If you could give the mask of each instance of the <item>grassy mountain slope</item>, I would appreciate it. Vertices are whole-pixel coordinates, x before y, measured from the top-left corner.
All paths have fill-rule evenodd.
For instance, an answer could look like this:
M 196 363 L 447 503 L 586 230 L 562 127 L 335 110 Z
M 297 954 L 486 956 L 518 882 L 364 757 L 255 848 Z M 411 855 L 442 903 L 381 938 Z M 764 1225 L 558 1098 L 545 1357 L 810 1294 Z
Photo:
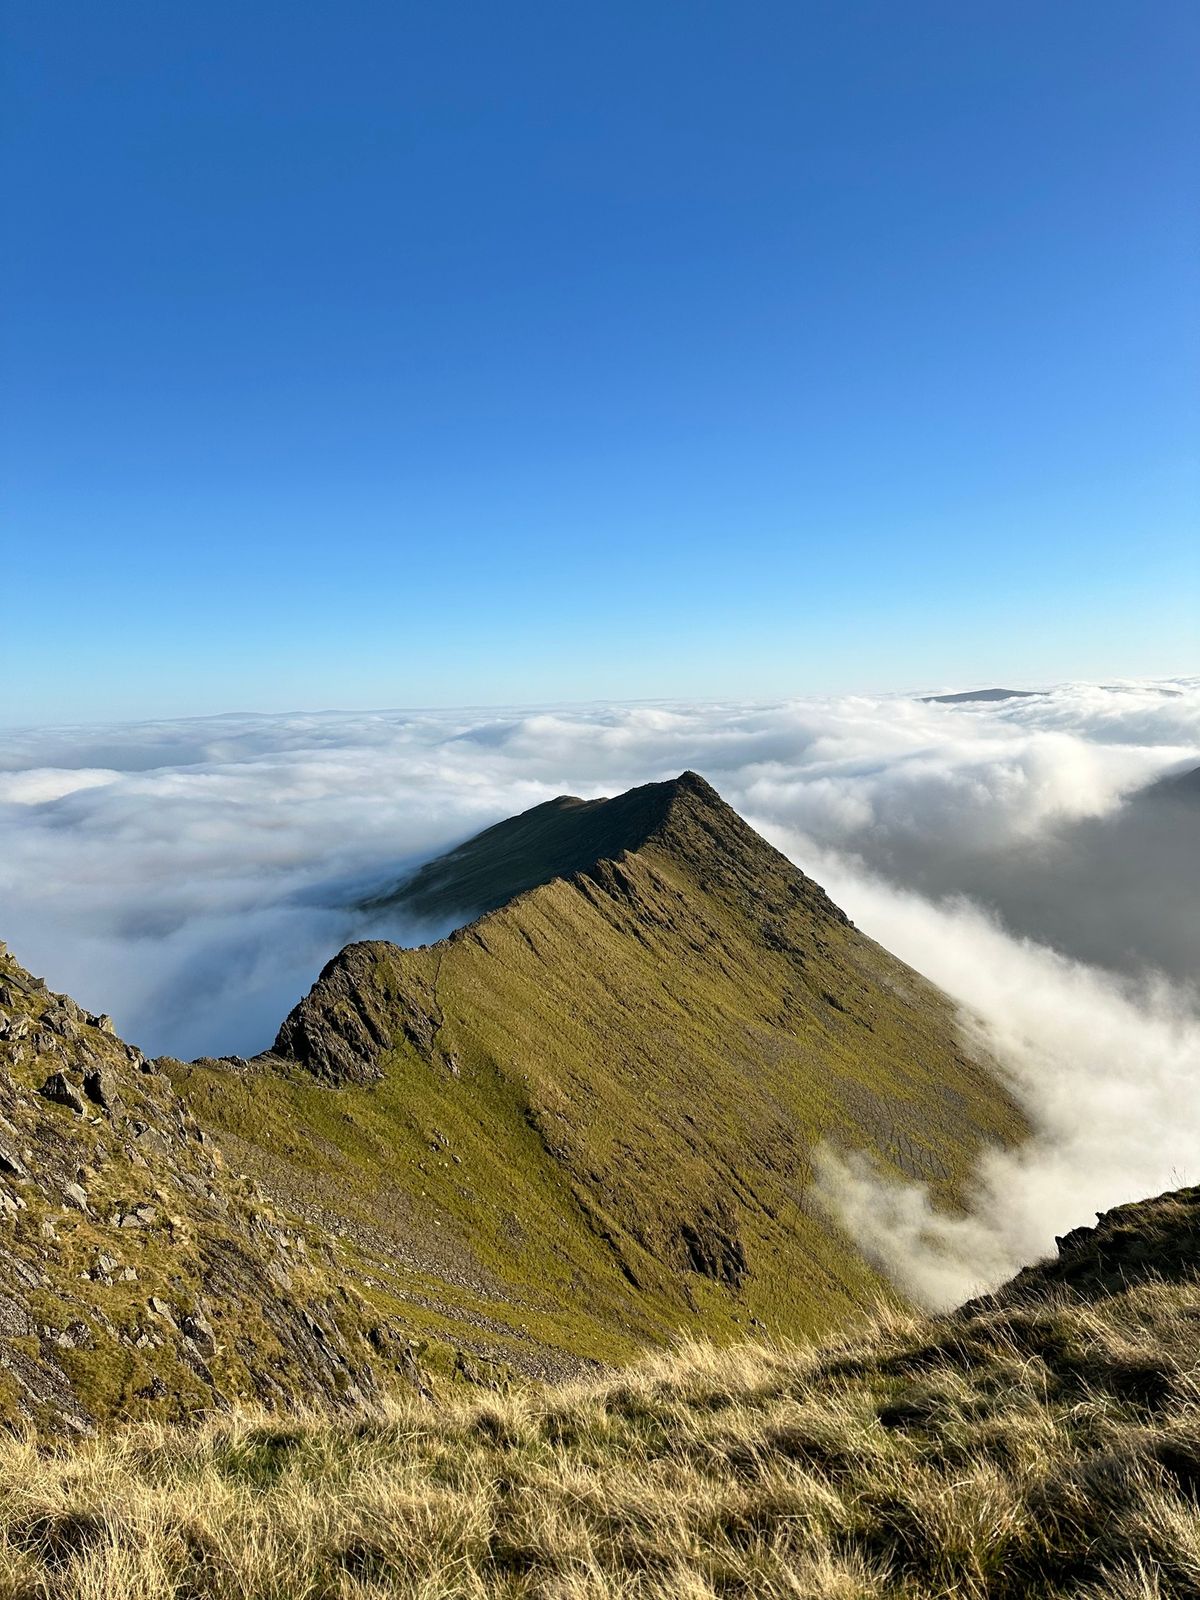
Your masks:
M 821 1139 L 864 1148 L 954 1205 L 984 1142 L 1019 1139 L 1023 1120 L 988 1067 L 961 1040 L 947 999 L 860 933 L 824 895 L 692 774 L 606 802 L 555 801 L 489 831 L 416 877 L 408 889 L 427 913 L 476 899 L 499 906 L 439 944 L 412 950 L 376 942 L 347 947 L 284 1024 L 273 1051 L 250 1063 L 171 1064 L 174 1085 L 198 1118 L 271 1195 L 338 1237 L 374 1304 L 420 1336 L 538 1374 L 564 1373 L 584 1359 L 614 1362 L 685 1331 L 727 1339 L 756 1330 L 796 1333 L 831 1326 L 881 1290 L 879 1280 L 814 1200 L 811 1152 Z
M 1012 1291 L 938 1320 L 891 1315 L 831 1346 L 692 1346 L 596 1381 L 470 1399 L 439 1395 L 357 1423 L 241 1417 L 186 1431 L 143 1426 L 50 1458 L 19 1442 L 0 1450 L 0 1595 L 66 1600 L 287 1595 L 288 1600 L 417 1600 L 1024 1600 L 1189 1600 L 1200 1591 L 1200 1399 L 1195 1331 L 1200 1315 L 1200 1190 L 1121 1210 L 1061 1241 L 1059 1261 L 1023 1274 Z

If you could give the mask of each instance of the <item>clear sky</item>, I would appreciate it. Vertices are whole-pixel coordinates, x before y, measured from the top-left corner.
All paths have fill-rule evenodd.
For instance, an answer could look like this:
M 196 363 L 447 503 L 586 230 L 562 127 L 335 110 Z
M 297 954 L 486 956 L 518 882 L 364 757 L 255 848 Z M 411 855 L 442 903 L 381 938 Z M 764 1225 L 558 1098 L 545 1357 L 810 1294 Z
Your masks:
M 223 711 L 825 691 L 1195 670 L 1200 639 L 1197 185 L 1200 125 L 1200 10 L 1193 0 L 876 0 L 542 0 L 281 0 L 8 0 L 2 119 L 5 198 L 0 720 L 12 723 Z

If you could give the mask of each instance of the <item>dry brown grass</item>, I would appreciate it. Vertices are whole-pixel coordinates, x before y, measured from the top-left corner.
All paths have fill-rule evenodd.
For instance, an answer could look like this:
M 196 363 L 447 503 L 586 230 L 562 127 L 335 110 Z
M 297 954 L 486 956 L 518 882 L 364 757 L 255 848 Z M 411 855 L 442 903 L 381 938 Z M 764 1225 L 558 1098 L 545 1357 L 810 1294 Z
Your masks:
M 939 1320 L 883 1318 L 868 1335 L 824 1349 L 687 1347 L 598 1383 L 409 1404 L 355 1424 L 326 1418 L 233 1417 L 190 1432 L 138 1426 L 56 1454 L 22 1440 L 0 1449 L 0 1595 L 7 1600 L 201 1600 L 356 1600 L 512 1597 L 564 1600 L 698 1600 L 735 1596 L 779 1600 L 870 1600 L 885 1596 L 1156 1600 L 1200 1594 L 1200 1415 L 1196 1364 L 1200 1287 L 1146 1285 L 1090 1306 L 1049 1303 Z

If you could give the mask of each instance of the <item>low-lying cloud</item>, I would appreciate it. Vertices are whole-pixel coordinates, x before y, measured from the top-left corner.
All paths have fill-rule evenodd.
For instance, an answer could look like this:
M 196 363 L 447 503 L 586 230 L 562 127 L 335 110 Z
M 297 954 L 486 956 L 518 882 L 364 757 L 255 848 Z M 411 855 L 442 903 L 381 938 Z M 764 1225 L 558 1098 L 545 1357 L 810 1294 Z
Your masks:
M 1016 1151 L 990 1153 L 979 1165 L 969 1214 L 954 1218 L 934 1211 L 922 1186 L 888 1180 L 863 1159 L 827 1149 L 819 1166 L 820 1195 L 869 1255 L 917 1299 L 942 1309 L 1000 1282 L 1051 1247 L 1054 1234 L 1091 1221 L 1098 1210 L 1200 1179 L 1200 1021 L 1186 996 L 1163 979 L 1121 980 L 1029 941 L 1016 940 L 970 901 L 942 907 L 884 884 L 840 877 L 832 861 L 826 874 L 834 891 L 851 887 L 862 923 L 884 944 L 920 968 L 961 1003 L 964 1023 L 998 1059 L 1034 1125 L 1034 1138 Z
M 1140 792 L 1163 775 L 1200 764 L 1200 679 L 1168 682 L 1061 686 L 1033 699 L 950 707 L 897 696 L 738 704 L 662 705 L 510 711 L 246 716 L 8 735 L 0 760 L 0 931 L 20 959 L 91 1008 L 111 1012 L 121 1032 L 154 1054 L 252 1053 L 262 1048 L 326 959 L 352 937 L 430 938 L 446 930 L 371 923 L 347 909 L 357 898 L 491 822 L 558 793 L 603 794 L 692 767 L 828 889 L 862 927 L 952 993 L 1001 1059 L 1039 1132 L 1024 1152 L 984 1162 L 970 1218 L 937 1218 L 918 1189 L 889 1186 L 867 1168 L 827 1152 L 824 1193 L 849 1226 L 913 1291 L 942 1304 L 1006 1273 L 1098 1208 L 1194 1177 L 1200 1127 L 1200 916 L 1200 803 L 1157 803 Z

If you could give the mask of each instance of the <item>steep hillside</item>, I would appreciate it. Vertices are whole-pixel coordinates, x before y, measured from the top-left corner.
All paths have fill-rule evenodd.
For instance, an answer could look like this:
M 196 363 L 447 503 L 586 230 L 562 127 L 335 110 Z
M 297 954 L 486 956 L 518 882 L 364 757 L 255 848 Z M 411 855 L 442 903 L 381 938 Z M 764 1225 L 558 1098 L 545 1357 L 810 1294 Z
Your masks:
M 1200 801 L 1200 767 L 1194 767 L 1161 779 L 1143 791 L 1144 796 L 1159 800 L 1172 800 L 1184 804 L 1193 805 Z
M 228 1172 L 216 1147 L 155 1064 L 115 1037 L 107 1018 L 90 1015 L 23 970 L 0 944 L 0 1426 L 23 1419 L 45 1432 L 80 1432 L 109 1415 L 175 1417 L 238 1401 L 270 1403 L 306 1395 L 328 1404 L 363 1404 L 392 1378 L 403 1347 L 390 1351 L 387 1324 L 345 1286 L 332 1246 L 271 1206 L 248 1181 Z
M 728 1338 L 760 1329 L 791 1333 L 832 1326 L 883 1286 L 814 1199 L 813 1148 L 822 1139 L 867 1149 L 953 1206 L 984 1143 L 1020 1138 L 1024 1123 L 987 1064 L 961 1038 L 948 1000 L 855 929 L 819 888 L 765 841 L 691 773 L 608 801 L 557 800 L 495 827 L 423 871 L 396 896 L 428 916 L 487 904 L 494 908 L 441 943 L 413 950 L 372 942 L 344 949 L 284 1023 L 273 1050 L 251 1062 L 168 1064 L 177 1090 L 232 1157 L 279 1201 L 339 1238 L 375 1302 L 419 1336 L 532 1373 L 575 1371 L 581 1359 L 618 1360 L 684 1331 Z
M 469 1399 L 440 1390 L 433 1406 L 413 1400 L 368 1423 L 240 1417 L 190 1431 L 143 1428 L 49 1458 L 20 1443 L 0 1448 L 0 1562 L 12 1595 L 60 1600 L 285 1595 L 291 1600 L 382 1600 L 382 1595 L 464 1600 L 1146 1600 L 1192 1600 L 1200 1590 L 1200 1442 L 1196 1329 L 1200 1314 L 1198 1190 L 1118 1210 L 1061 1241 L 1059 1260 L 1021 1275 L 1018 1289 L 938 1320 L 892 1316 L 822 1349 L 792 1345 L 691 1346 L 595 1381 Z
M 1105 815 L 1059 819 L 1019 846 L 1004 838 L 957 848 L 932 834 L 922 843 L 908 842 L 902 850 L 873 852 L 870 840 L 858 841 L 875 867 L 932 898 L 963 894 L 996 911 L 1014 934 L 1054 947 L 1075 958 L 1137 977 L 1152 978 L 1162 973 L 1196 991 L 1200 984 L 1200 819 L 1200 766 L 1172 774 L 1134 791 Z

